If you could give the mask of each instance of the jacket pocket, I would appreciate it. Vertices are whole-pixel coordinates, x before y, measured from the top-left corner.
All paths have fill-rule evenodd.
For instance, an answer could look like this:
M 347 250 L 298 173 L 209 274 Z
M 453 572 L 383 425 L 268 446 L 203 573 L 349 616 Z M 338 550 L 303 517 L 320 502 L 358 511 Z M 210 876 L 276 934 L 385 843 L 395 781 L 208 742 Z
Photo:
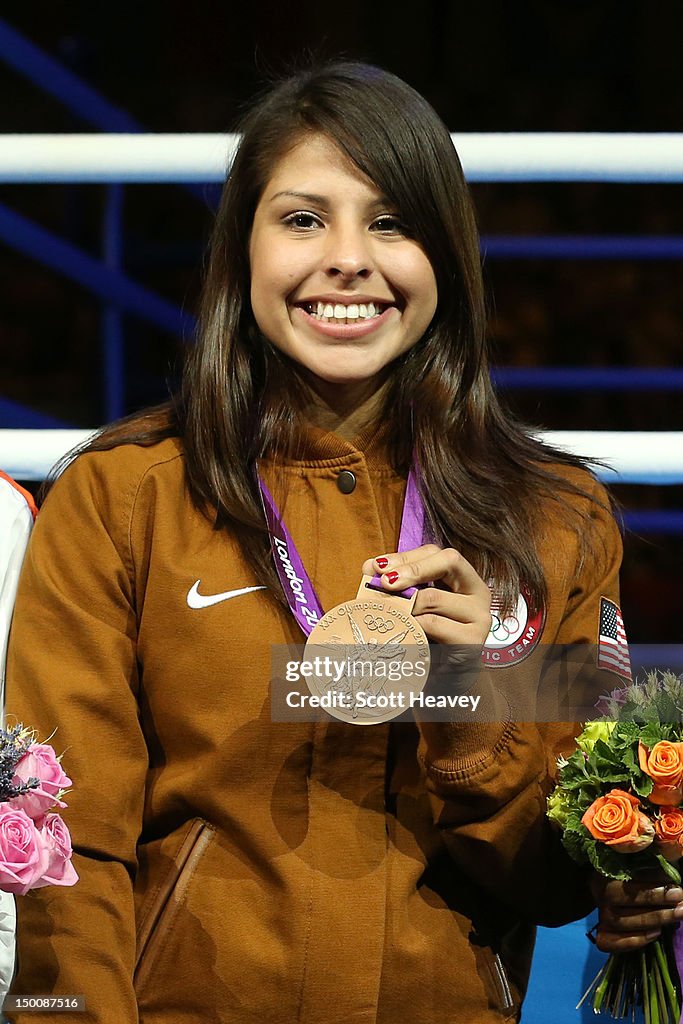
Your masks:
M 213 827 L 201 819 L 194 819 L 181 835 L 180 844 L 170 851 L 159 848 L 155 856 L 150 852 L 146 866 L 148 871 L 157 875 L 158 880 L 144 897 L 137 929 L 137 950 L 134 982 L 136 993 L 141 994 L 152 972 L 156 958 L 165 940 L 183 903 L 189 885 L 199 863 L 215 834 Z M 159 873 L 159 864 L 163 867 Z

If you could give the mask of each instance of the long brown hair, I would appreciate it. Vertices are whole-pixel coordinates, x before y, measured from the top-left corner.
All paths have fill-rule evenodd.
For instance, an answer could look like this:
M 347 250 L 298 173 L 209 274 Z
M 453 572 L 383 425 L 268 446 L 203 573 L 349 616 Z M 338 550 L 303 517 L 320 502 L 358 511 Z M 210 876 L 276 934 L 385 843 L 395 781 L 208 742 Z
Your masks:
M 105 449 L 127 442 L 149 444 L 175 433 L 183 439 L 188 487 L 197 506 L 215 518 L 217 527 L 233 530 L 260 580 L 281 593 L 272 564 L 254 472 L 255 461 L 266 453 L 285 458 L 296 451 L 302 403 L 304 393 L 296 365 L 260 335 L 250 307 L 249 237 L 256 206 L 278 160 L 308 133 L 324 133 L 395 205 L 403 225 L 422 246 L 434 269 L 438 288 L 438 310 L 423 339 L 395 361 L 382 414 L 395 467 L 405 473 L 414 453 L 420 467 L 428 513 L 444 541 L 462 551 L 484 579 L 495 579 L 505 607 L 513 607 L 523 580 L 538 603 L 547 589 L 533 539 L 539 535 L 538 508 L 553 500 L 578 533 L 589 515 L 575 512 L 569 495 L 588 495 L 557 470 L 557 464 L 583 466 L 580 459 L 543 445 L 502 406 L 490 382 L 485 309 L 477 230 L 469 191 L 448 131 L 426 100 L 397 77 L 370 65 L 338 61 L 282 81 L 262 96 L 241 124 L 242 139 L 217 212 L 201 303 L 197 341 L 188 355 L 181 393 L 169 405 L 137 415 L 104 431 L 87 450 Z

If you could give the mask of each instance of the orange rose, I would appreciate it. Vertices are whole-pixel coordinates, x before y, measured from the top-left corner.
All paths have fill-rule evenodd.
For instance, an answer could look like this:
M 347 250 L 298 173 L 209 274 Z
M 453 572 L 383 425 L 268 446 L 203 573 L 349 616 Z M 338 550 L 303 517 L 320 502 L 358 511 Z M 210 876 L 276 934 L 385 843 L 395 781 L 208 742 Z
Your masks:
M 594 838 L 611 846 L 618 852 L 627 853 L 638 852 L 648 847 L 654 840 L 654 827 L 648 818 L 640 809 L 640 801 L 630 793 L 614 788 L 606 795 L 595 800 L 582 817 L 582 823 Z
M 683 811 L 677 808 L 672 808 L 662 812 L 655 824 L 655 833 L 658 850 L 667 860 L 674 862 L 679 860 L 683 854 Z
M 683 743 L 663 740 L 656 743 L 650 751 L 639 741 L 639 762 L 641 770 L 653 780 L 655 785 L 648 799 L 653 803 L 660 805 L 673 806 L 678 805 L 683 799 Z

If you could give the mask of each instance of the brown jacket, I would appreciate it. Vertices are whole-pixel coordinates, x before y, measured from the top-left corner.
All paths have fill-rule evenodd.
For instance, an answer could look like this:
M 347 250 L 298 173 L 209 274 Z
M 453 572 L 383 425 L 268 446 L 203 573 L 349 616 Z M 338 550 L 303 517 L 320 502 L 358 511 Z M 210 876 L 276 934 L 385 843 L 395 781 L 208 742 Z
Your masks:
M 108 1024 L 211 1022 L 290 1024 L 463 1024 L 516 1018 L 527 980 L 535 923 L 558 923 L 583 915 L 590 904 L 580 873 L 565 856 L 544 818 L 544 799 L 557 750 L 569 743 L 566 726 L 503 724 L 434 726 L 421 737 L 415 724 L 272 723 L 269 705 L 270 645 L 302 642 L 295 621 L 263 590 L 201 608 L 188 607 L 187 594 L 198 579 L 202 594 L 219 594 L 256 583 L 234 540 L 198 514 L 186 495 L 180 443 L 171 440 L 150 448 L 131 446 L 81 457 L 59 480 L 36 523 L 13 621 L 7 711 L 53 739 L 75 784 L 64 816 L 73 833 L 80 882 L 72 889 L 42 889 L 19 901 L 18 972 L 12 992 L 24 994 L 85 994 L 88 1014 L 63 1014 L 59 1020 Z M 271 490 L 288 480 L 285 518 L 320 598 L 327 609 L 354 595 L 364 559 L 395 548 L 404 486 L 371 443 L 364 451 L 316 430 L 301 462 L 263 472 Z M 579 572 L 576 536 L 551 518 L 542 554 L 550 591 L 542 641 L 595 643 L 600 595 L 616 599 L 621 545 L 614 521 L 594 507 L 604 546 Z M 335 481 L 341 469 L 353 470 L 357 485 L 351 494 L 341 494 Z M 519 667 L 491 673 L 502 691 Z

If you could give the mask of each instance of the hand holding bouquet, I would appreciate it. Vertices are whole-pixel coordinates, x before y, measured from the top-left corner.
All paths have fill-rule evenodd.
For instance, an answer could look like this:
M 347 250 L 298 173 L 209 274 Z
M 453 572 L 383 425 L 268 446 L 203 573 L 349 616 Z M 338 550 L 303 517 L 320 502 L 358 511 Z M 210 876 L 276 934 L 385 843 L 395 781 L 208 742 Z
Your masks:
M 51 746 L 37 743 L 32 732 L 19 724 L 8 730 L 0 730 L 0 890 L 18 895 L 25 895 L 29 890 L 49 885 L 71 886 L 79 879 L 71 862 L 72 850 L 69 832 L 61 817 L 52 809 L 66 807 L 61 797 L 71 784 Z
M 683 681 L 671 673 L 652 674 L 645 683 L 630 685 L 602 699 L 599 709 L 611 717 L 587 724 L 577 740 L 578 749 L 568 760 L 560 759 L 558 786 L 548 800 L 548 815 L 562 830 L 563 845 L 577 862 L 590 865 L 605 879 L 618 880 L 625 889 L 632 880 L 640 897 L 643 881 L 657 877 L 673 888 L 682 882 L 678 864 L 683 854 Z M 681 999 L 674 934 L 668 928 L 648 946 L 643 941 L 660 933 L 656 927 L 650 935 L 643 933 L 634 952 L 613 952 L 583 998 L 591 997 L 594 1011 L 608 1010 L 614 1018 L 634 1017 L 637 1008 L 642 1006 L 646 1024 L 679 1024 Z M 658 919 L 677 919 L 671 902 L 669 911 L 657 913 Z M 662 907 L 666 907 L 666 892 L 662 890 Z M 678 955 L 683 960 L 683 947 Z

